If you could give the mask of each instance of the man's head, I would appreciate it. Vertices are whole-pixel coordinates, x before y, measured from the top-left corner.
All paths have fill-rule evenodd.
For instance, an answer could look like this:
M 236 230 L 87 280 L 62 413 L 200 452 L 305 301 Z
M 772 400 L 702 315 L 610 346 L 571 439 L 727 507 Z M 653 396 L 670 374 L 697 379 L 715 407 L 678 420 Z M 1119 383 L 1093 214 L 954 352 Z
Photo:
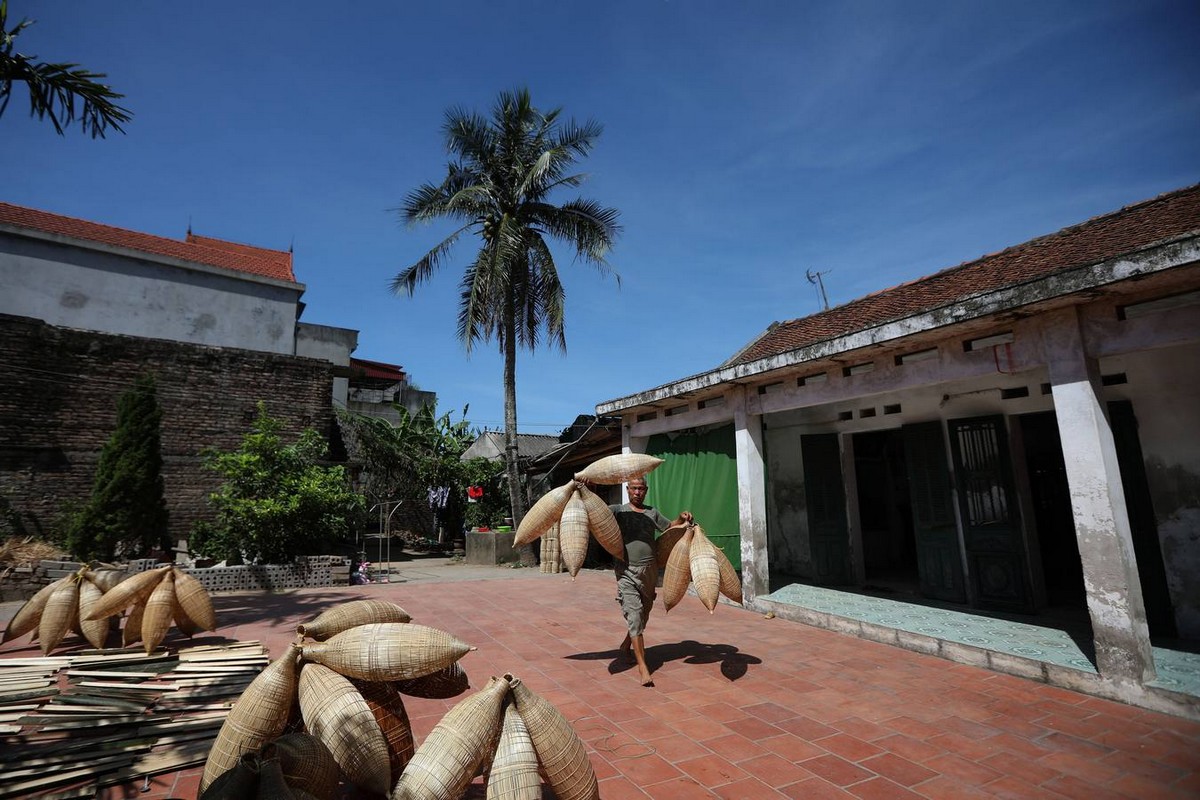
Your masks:
M 639 507 L 643 505 L 647 491 L 647 484 L 644 478 L 638 477 L 627 482 L 626 487 L 630 500 L 632 504 Z

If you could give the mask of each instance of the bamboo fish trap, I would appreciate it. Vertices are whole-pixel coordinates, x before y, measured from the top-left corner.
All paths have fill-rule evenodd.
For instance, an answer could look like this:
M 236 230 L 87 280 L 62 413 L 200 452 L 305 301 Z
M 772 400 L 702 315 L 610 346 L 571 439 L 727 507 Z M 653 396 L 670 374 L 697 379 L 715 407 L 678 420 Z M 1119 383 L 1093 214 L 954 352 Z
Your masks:
M 201 781 L 201 792 L 221 774 L 235 766 L 242 754 L 259 749 L 266 741 L 279 736 L 284 730 L 297 695 L 299 666 L 299 647 L 291 645 L 283 657 L 268 665 L 247 687 L 226 718 L 210 750 Z
M 743 596 L 741 582 L 737 572 L 723 551 L 717 548 L 716 552 L 719 571 L 719 592 L 738 605 L 743 604 Z
M 562 571 L 561 550 L 559 536 L 559 529 L 560 525 L 557 523 L 552 525 L 541 537 L 539 555 L 540 560 L 539 573 L 556 574 Z
M 519 523 L 514 538 L 514 547 L 530 543 L 545 533 L 560 518 L 567 503 L 578 487 L 574 480 L 546 493 L 532 506 Z
M 338 789 L 339 771 L 337 763 L 329 749 L 321 740 L 309 734 L 297 732 L 283 735 L 271 743 L 279 759 L 285 780 L 289 786 L 303 788 L 319 800 L 332 800 Z
M 575 475 L 576 480 L 609 485 L 621 484 L 645 475 L 664 463 L 663 459 L 647 454 L 623 453 L 600 458 Z
M 693 537 L 694 526 L 688 528 L 681 538 L 671 550 L 663 577 L 663 595 L 667 613 L 682 600 L 691 581 L 690 556 L 690 548 Z
M 38 629 L 41 617 L 51 595 L 61 586 L 68 582 L 72 576 L 67 576 L 51 583 L 39 590 L 36 594 L 20 607 L 7 626 L 2 639 L 4 643 L 22 636 Z
M 374 793 L 385 794 L 391 784 L 390 756 L 387 741 L 367 701 L 347 678 L 320 664 L 308 663 L 301 668 L 299 680 L 299 702 L 305 726 L 310 733 L 326 744 L 344 775 L 354 784 Z
M 102 597 L 103 589 L 85 575 L 84 579 L 79 584 L 79 626 L 82 634 L 95 649 L 104 649 L 110 626 L 108 618 L 87 621 L 86 617 L 95 603 Z
M 424 699 L 447 699 L 458 695 L 469 689 L 469 679 L 461 664 L 457 661 L 452 664 L 431 674 L 413 679 L 396 681 L 395 686 L 401 694 Z
M 547 783 L 559 800 L 598 800 L 599 794 L 597 779 L 584 745 L 567 720 L 553 705 L 530 690 L 521 681 L 507 673 L 504 677 L 510 689 L 513 700 L 529 734 Z
M 588 515 L 583 498 L 577 494 L 571 497 L 562 513 L 559 523 L 559 543 L 562 561 L 573 580 L 586 560 L 589 540 Z
M 401 606 L 388 601 L 373 599 L 364 599 L 342 603 L 322 613 L 315 620 L 297 626 L 297 633 L 319 641 L 323 641 L 351 628 L 372 623 L 409 623 L 412 618 Z
M 90 620 L 116 615 L 129 606 L 147 599 L 158 584 L 169 570 L 174 569 L 170 564 L 162 567 L 156 567 L 134 575 L 122 581 L 104 594 L 100 601 L 96 603 L 89 614 Z
M 415 748 L 411 725 L 400 693 L 393 683 L 351 680 L 371 711 L 387 745 L 392 776 L 398 777 L 414 754 Z
M 661 534 L 655 541 L 655 550 L 656 558 L 660 571 L 665 569 L 672 550 L 691 526 L 685 524 L 670 527 Z
M 692 582 L 701 601 L 711 614 L 714 610 L 719 597 L 720 581 L 720 570 L 717 556 L 720 551 L 709 540 L 700 526 L 694 526 L 689 551 L 689 566 Z
M 447 632 L 411 623 L 372 623 L 350 628 L 321 643 L 303 645 L 303 656 L 306 661 L 322 664 L 345 676 L 374 681 L 409 680 L 431 674 L 447 667 L 474 648 L 462 642 Z
M 504 707 L 500 737 L 488 776 L 486 794 L 487 800 L 541 800 L 542 792 L 538 757 L 528 730 L 510 696 Z
M 217 630 L 217 622 L 211 599 L 201 582 L 193 576 L 177 568 L 173 569 L 177 609 L 199 630 L 213 631 Z M 180 617 L 176 614 L 176 623 L 182 630 L 186 627 L 180 623 Z
M 599 496 L 580 484 L 579 494 L 584 506 L 588 520 L 588 530 L 601 546 L 617 560 L 624 561 L 626 557 L 624 543 L 619 526 L 611 509 Z
M 46 655 L 60 644 L 65 636 L 78 623 L 80 575 L 72 575 L 51 593 L 41 614 L 38 626 L 38 638 L 43 654 Z
M 457 703 L 434 728 L 416 752 L 397 782 L 391 795 L 391 800 L 438 800 L 461 797 L 489 752 L 495 752 L 500 733 L 502 705 L 509 689 L 509 683 L 493 676 L 485 688 Z
M 171 625 L 175 609 L 174 572 L 169 569 L 152 591 L 145 605 L 141 625 L 141 636 L 146 653 L 151 654 L 164 639 Z

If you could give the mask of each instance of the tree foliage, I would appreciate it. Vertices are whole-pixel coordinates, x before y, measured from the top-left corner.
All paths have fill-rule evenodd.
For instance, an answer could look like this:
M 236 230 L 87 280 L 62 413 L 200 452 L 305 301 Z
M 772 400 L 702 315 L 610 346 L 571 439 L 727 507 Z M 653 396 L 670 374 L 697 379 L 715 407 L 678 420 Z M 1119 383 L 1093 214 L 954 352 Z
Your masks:
M 455 243 L 467 233 L 478 237 L 478 249 L 461 276 L 457 334 L 469 354 L 475 342 L 495 340 L 504 358 L 505 444 L 510 503 L 513 518 L 519 521 L 525 510 L 519 475 L 515 364 L 518 345 L 534 351 L 542 336 L 565 351 L 564 290 L 549 242 L 556 241 L 572 247 L 577 258 L 596 267 L 602 275 L 613 274 L 606 258 L 619 232 L 619 211 L 580 197 L 555 206 L 550 197 L 556 190 L 580 186 L 586 176 L 572 172 L 578 159 L 588 156 L 603 128 L 596 122 L 560 121 L 561 109 L 542 112 L 533 106 L 528 89 L 500 93 L 489 118 L 458 107 L 447 111 L 443 131 L 451 159 L 442 182 L 421 185 L 407 196 L 400 210 L 402 219 L 410 225 L 445 218 L 461 225 L 417 262 L 397 275 L 391 284 L 394 292 L 412 295 L 418 285 L 429 280 L 447 258 Z M 529 547 L 521 554 L 524 564 L 533 561 Z
M 0 0 L 0 117 L 4 113 L 11 98 L 14 83 L 23 83 L 29 92 L 30 115 L 41 119 L 48 118 L 59 135 L 64 135 L 64 129 L 78 119 L 83 132 L 102 139 L 109 127 L 123 133 L 121 124 L 133 118 L 131 112 L 116 103 L 124 96 L 97 80 L 107 77 L 104 73 L 94 73 L 74 63 L 43 63 L 34 55 L 26 55 L 15 51 L 17 37 L 35 22 L 25 18 L 10 30 L 7 26 L 7 0 Z
M 414 506 L 424 506 L 435 500 L 433 511 L 437 523 L 452 535 L 461 529 L 464 520 L 466 487 L 480 481 L 493 479 L 504 465 L 482 459 L 461 460 L 462 456 L 479 435 L 466 420 L 467 408 L 463 409 L 461 420 L 453 421 L 449 412 L 438 416 L 434 408 L 426 406 L 414 414 L 401 406 L 396 406 L 400 420 L 394 425 L 384 419 L 344 411 L 340 412 L 340 420 L 351 430 L 357 456 L 365 464 L 360 482 L 369 495 L 380 500 L 402 500 Z
M 171 549 L 162 473 L 161 436 L 162 409 L 157 400 L 155 379 L 147 373 L 139 378 L 132 389 L 122 394 L 118 401 L 116 427 L 101 452 L 90 498 L 68 527 L 67 548 L 80 559 L 148 556 L 156 548 L 168 553 Z
M 195 553 L 214 558 L 256 560 L 265 563 L 288 563 L 298 555 L 322 554 L 352 536 L 365 510 L 365 498 L 351 490 L 343 467 L 321 465 L 329 447 L 319 433 L 310 428 L 302 432 L 295 443 L 285 444 L 281 435 L 282 422 L 268 414 L 265 403 L 259 402 L 257 418 L 237 450 L 225 451 L 209 448 L 203 452 L 205 467 L 225 478 L 222 487 L 208 497 L 216 512 L 216 521 L 197 523 L 189 545 Z

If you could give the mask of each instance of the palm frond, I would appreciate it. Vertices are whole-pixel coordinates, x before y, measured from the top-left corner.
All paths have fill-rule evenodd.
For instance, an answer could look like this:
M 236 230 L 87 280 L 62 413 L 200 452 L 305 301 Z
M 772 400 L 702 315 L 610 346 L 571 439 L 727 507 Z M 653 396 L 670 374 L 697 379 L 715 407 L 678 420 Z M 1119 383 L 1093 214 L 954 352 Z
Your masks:
M 441 264 L 450 249 L 465 231 L 469 229 L 469 224 L 458 229 L 431 250 L 417 262 L 400 273 L 390 282 L 390 289 L 393 293 L 413 295 L 416 286 L 428 280 Z

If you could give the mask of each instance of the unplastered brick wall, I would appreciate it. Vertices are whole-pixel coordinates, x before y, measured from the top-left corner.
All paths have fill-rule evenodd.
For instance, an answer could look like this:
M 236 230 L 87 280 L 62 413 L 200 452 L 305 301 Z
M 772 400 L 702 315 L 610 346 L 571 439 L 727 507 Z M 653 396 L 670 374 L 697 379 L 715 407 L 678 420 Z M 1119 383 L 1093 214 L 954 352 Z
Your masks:
M 185 571 L 199 579 L 207 592 L 263 590 L 276 591 L 300 588 L 337 586 L 349 584 L 350 559 L 339 556 L 326 555 L 301 557 L 295 563 L 280 565 L 242 565 L 201 568 L 187 567 Z M 77 572 L 82 565 L 77 562 L 42 560 L 28 565 L 13 568 L 0 576 L 0 602 L 26 600 L 49 583 Z M 126 573 L 133 574 L 155 567 L 156 561 L 141 558 L 124 566 Z
M 29 318 L 0 314 L 0 497 L 11 505 L 28 532 L 57 525 L 65 513 L 80 506 L 89 497 L 99 453 L 115 427 L 117 400 L 143 372 L 154 372 L 163 413 L 162 432 L 163 470 L 172 540 L 186 539 L 195 521 L 213 518 L 206 497 L 219 486 L 218 477 L 202 468 L 200 450 L 208 446 L 229 450 L 238 447 L 257 414 L 256 403 L 266 401 L 268 413 L 284 422 L 284 438 L 292 441 L 305 427 L 313 427 L 328 438 L 332 428 L 332 364 L 320 360 L 231 348 L 206 347 L 169 341 L 98 333 L 54 326 Z

